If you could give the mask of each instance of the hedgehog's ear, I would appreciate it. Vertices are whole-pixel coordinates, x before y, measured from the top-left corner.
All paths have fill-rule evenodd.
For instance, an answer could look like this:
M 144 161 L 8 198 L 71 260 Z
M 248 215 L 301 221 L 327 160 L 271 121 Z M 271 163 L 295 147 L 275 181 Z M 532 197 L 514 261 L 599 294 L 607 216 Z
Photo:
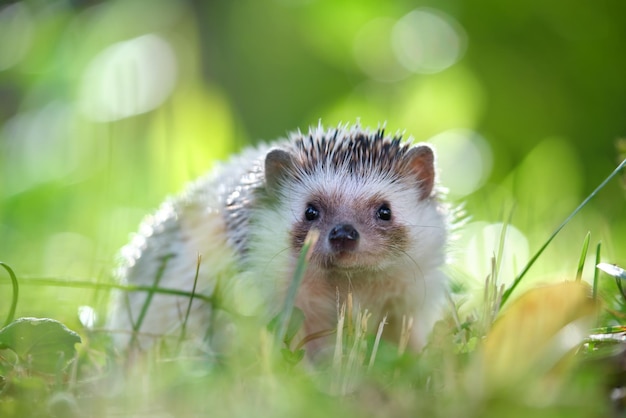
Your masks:
M 275 197 L 280 184 L 289 174 L 292 170 L 293 166 L 293 157 L 287 152 L 280 149 L 274 149 L 267 154 L 265 160 L 265 175 L 266 187 L 269 194 Z
M 423 199 L 429 197 L 432 193 L 434 186 L 435 179 L 434 154 L 431 148 L 426 145 L 420 145 L 410 149 L 405 156 L 404 168 L 407 174 L 413 176 L 419 183 L 420 195 Z

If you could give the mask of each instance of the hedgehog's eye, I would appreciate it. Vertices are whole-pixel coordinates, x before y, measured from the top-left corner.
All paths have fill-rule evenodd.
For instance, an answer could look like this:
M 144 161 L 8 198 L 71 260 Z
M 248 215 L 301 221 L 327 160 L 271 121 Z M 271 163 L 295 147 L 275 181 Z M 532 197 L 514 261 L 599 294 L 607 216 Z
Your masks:
M 387 221 L 391 220 L 391 216 L 392 214 L 391 209 L 387 203 L 385 203 L 381 205 L 377 211 L 377 215 L 378 219 L 385 221 Z
M 307 221 L 312 221 L 316 220 L 319 216 L 319 211 L 314 205 L 310 204 L 308 204 L 305 210 L 304 214 Z

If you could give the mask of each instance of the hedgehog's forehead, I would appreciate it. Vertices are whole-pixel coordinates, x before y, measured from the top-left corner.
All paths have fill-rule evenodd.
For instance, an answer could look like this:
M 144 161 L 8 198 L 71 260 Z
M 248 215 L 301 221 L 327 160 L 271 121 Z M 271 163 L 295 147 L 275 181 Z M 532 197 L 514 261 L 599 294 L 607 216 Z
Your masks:
M 321 171 L 345 173 L 346 172 L 359 176 L 367 176 L 397 171 L 400 166 L 406 153 L 410 147 L 407 143 L 403 144 L 400 137 L 388 138 L 384 137 L 383 131 L 378 131 L 373 134 L 367 132 L 357 131 L 344 132 L 336 131 L 325 135 L 310 135 L 295 141 L 295 156 L 297 160 L 297 166 L 300 171 L 309 175 L 317 174 Z
M 295 200 L 302 202 L 314 200 L 329 200 L 337 203 L 342 202 L 347 203 L 368 200 L 374 197 L 379 198 L 390 198 L 395 195 L 402 194 L 410 190 L 411 186 L 397 177 L 391 172 L 385 172 L 378 170 L 370 170 L 366 176 L 362 175 L 357 172 L 351 172 L 344 169 L 337 170 L 336 167 L 320 166 L 315 170 L 308 173 L 302 173 L 296 176 L 296 181 L 290 185 L 288 193 L 292 198 L 298 196 Z

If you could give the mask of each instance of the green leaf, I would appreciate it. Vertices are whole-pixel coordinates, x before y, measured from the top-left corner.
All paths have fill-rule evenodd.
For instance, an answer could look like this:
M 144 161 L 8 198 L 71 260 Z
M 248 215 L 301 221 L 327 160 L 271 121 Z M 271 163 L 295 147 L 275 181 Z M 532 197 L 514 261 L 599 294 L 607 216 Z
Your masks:
M 292 352 L 288 349 L 285 348 L 281 349 L 281 353 L 284 359 L 287 363 L 291 365 L 295 365 L 299 363 L 304 357 L 305 353 L 305 349 L 299 349 Z
M 8 273 L 11 280 L 12 288 L 13 289 L 12 296 L 11 304 L 7 318 L 4 324 L 4 326 L 8 325 L 13 320 L 15 313 L 18 300 L 19 291 L 19 287 L 18 283 L 17 278 L 13 270 L 5 263 L 0 261 L 0 266 L 4 268 Z
M 305 317 L 303 311 L 298 308 L 294 307 L 293 311 L 288 324 L 287 330 L 285 334 L 284 340 L 288 347 L 291 343 L 291 342 L 303 325 Z
M 73 359 L 75 352 L 75 344 L 81 342 L 80 336 L 56 320 L 45 318 L 20 318 L 0 330 L 0 349 L 9 349 L 16 353 L 20 360 L 36 371 L 47 373 L 54 373 L 65 367 L 69 360 Z
M 289 320 L 285 334 L 283 338 L 283 341 L 288 348 L 291 344 L 291 342 L 304 323 L 304 313 L 298 307 L 293 307 L 292 313 Z M 268 325 L 268 329 L 273 332 L 277 331 L 281 317 L 281 313 L 271 320 Z

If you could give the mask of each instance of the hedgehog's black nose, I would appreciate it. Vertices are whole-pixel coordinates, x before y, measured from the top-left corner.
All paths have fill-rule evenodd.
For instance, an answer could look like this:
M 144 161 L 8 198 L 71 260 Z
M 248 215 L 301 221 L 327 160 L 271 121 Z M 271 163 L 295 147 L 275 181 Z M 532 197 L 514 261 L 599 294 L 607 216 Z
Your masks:
M 351 251 L 355 249 L 357 245 L 359 238 L 359 233 L 352 225 L 348 224 L 341 224 L 336 226 L 330 231 L 329 236 L 329 240 L 331 245 L 334 250 L 339 251 Z

